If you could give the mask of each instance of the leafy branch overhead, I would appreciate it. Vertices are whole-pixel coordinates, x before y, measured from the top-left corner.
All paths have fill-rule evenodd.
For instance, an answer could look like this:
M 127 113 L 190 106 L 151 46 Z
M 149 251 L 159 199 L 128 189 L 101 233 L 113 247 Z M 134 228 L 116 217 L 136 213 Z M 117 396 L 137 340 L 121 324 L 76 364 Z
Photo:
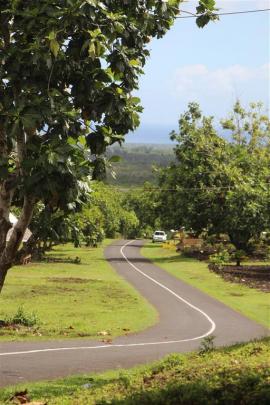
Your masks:
M 156 1 L 141 2 L 127 1 L 93 1 L 69 0 L 56 3 L 52 0 L 30 1 L 2 1 L 0 2 L 1 12 L 0 47 L 1 66 L 0 71 L 0 103 L 2 142 L 5 142 L 6 156 L 1 153 L 1 170 L 2 178 L 6 178 L 14 169 L 13 161 L 8 158 L 22 132 L 23 159 L 19 163 L 23 170 L 17 180 L 23 189 L 37 193 L 38 197 L 51 195 L 51 185 L 41 182 L 49 172 L 57 172 L 58 176 L 73 174 L 74 169 L 70 163 L 77 160 L 79 151 L 72 147 L 69 139 L 78 139 L 81 135 L 86 138 L 85 148 L 90 149 L 91 155 L 103 154 L 106 146 L 116 141 L 122 141 L 127 132 L 136 128 L 139 123 L 138 113 L 142 111 L 138 98 L 132 97 L 131 92 L 138 87 L 138 77 L 142 72 L 142 68 L 149 53 L 147 45 L 151 37 L 162 37 L 170 27 L 178 10 L 179 1 L 168 2 Z M 29 182 L 25 181 L 26 175 L 30 177 Z M 82 153 L 81 157 L 83 161 L 86 156 Z M 91 163 L 92 157 L 85 160 Z
M 206 25 L 211 21 L 214 21 L 219 19 L 218 15 L 215 13 L 219 10 L 215 7 L 216 3 L 215 0 L 199 0 L 199 4 L 196 8 L 197 14 L 199 15 L 196 20 L 198 27 L 202 28 Z

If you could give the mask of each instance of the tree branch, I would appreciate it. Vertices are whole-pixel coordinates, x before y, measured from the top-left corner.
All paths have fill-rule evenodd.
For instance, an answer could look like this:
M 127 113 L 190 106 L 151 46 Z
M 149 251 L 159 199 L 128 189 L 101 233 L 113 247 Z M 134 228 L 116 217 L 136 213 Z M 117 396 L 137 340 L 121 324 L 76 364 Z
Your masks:
M 9 47 L 10 43 L 10 36 L 9 21 L 9 17 L 5 16 L 4 15 L 0 13 L 0 31 L 2 34 L 4 42 L 4 48 L 6 49 Z

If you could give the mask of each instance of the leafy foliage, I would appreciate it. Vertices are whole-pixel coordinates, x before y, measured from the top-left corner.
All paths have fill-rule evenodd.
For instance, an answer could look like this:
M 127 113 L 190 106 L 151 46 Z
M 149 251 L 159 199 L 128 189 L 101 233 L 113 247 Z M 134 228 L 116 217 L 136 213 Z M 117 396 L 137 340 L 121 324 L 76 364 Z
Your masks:
M 139 125 L 138 113 L 142 110 L 137 97 L 133 97 L 132 91 L 137 88 L 139 75 L 149 53 L 147 45 L 151 37 L 162 37 L 172 24 L 178 10 L 179 1 L 126 1 L 64 0 L 56 4 L 54 0 L 28 1 L 0 0 L 0 9 L 0 153 L 0 288 L 18 250 L 23 234 L 31 219 L 35 204 L 40 201 L 51 209 L 60 208 L 64 210 L 78 198 L 80 191 L 79 181 L 91 174 L 95 177 L 101 176 L 105 166 L 101 155 L 105 152 L 106 146 L 123 140 L 125 134 Z M 11 203 L 22 207 L 21 216 L 6 247 L 6 235 L 11 225 L 8 220 Z
M 26 313 L 23 307 L 19 307 L 16 312 L 12 317 L 8 318 L 6 318 L 5 323 L 7 325 L 21 325 L 25 326 L 30 327 L 37 325 L 40 322 L 37 315 L 34 312 L 30 313 Z
M 127 0 L 123 2 L 102 1 L 104 2 L 75 0 L 63 1 L 56 6 L 53 0 L 43 0 L 38 5 L 33 1 L 1 1 L 1 89 L 1 130 L 6 151 L 2 163 L 2 177 L 6 178 L 15 171 L 21 194 L 28 192 L 56 206 L 67 193 L 63 189 L 74 190 L 78 176 L 87 174 L 89 167 L 82 161 L 90 161 L 104 152 L 107 145 L 124 139 L 124 134 L 138 126 L 138 114 L 141 110 L 138 98 L 131 95 L 131 91 L 137 87 L 137 81 L 149 52 L 146 46 L 150 37 L 162 37 L 170 27 L 177 12 L 178 1 L 173 1 L 166 4 L 162 1 L 142 3 Z M 21 146 L 20 156 L 11 155 L 12 150 L 15 154 L 14 142 Z M 20 174 L 15 170 L 18 159 L 21 167 Z
M 107 146 L 124 140 L 124 135 L 139 125 L 139 114 L 142 110 L 138 97 L 134 97 L 132 93 L 138 86 L 138 80 L 149 52 L 148 44 L 152 37 L 161 38 L 172 25 L 177 14 L 181 0 L 114 1 L 108 0 L 62 0 L 58 2 L 51 0 L 30 1 L 16 0 L 0 0 L 0 211 L 0 289 L 2 289 L 6 275 L 20 246 L 24 233 L 31 220 L 35 205 L 40 201 L 51 209 L 64 209 L 78 198 L 80 191 L 79 181 L 91 174 L 96 179 L 104 178 L 105 162 L 103 156 Z M 9 213 L 12 204 L 22 207 L 21 215 L 6 245 L 6 235 L 10 228 Z M 207 1 L 200 13 L 206 14 L 213 10 L 212 3 Z
M 230 260 L 230 255 L 228 251 L 227 250 L 224 250 L 220 251 L 211 255 L 210 255 L 209 259 L 210 263 L 220 266 L 221 265 L 223 265 L 229 262 Z
M 133 210 L 138 218 L 139 231 L 138 235 L 142 237 L 151 237 L 154 230 L 154 228 L 160 228 L 160 220 L 158 216 L 159 206 L 160 206 L 159 193 L 156 188 L 156 187 L 151 184 L 146 182 L 141 190 L 131 190 L 124 194 L 123 202 L 125 207 L 128 211 Z
M 97 247 L 103 241 L 104 237 L 114 237 L 118 234 L 128 237 L 135 237 L 139 229 L 139 221 L 133 209 L 126 207 L 126 195 L 113 187 L 97 181 L 91 181 L 91 188 L 85 186 L 83 198 L 85 202 L 77 206 L 76 212 L 62 211 L 58 210 L 54 212 L 50 210 L 42 204 L 38 204 L 35 209 L 31 227 L 33 234 L 21 253 L 33 253 L 38 257 L 46 251 L 51 249 L 53 245 L 70 241 L 74 243 L 75 247 L 80 247 L 83 243 L 87 246 Z
M 198 234 L 205 230 L 208 234 L 227 233 L 231 241 L 239 250 L 248 250 L 253 239 L 259 238 L 261 232 L 270 227 L 270 205 L 269 182 L 270 176 L 269 121 L 267 117 L 261 113 L 261 104 L 252 104 L 250 110 L 245 111 L 238 102 L 234 105 L 233 116 L 223 122 L 223 127 L 232 130 L 232 139 L 227 141 L 218 135 L 213 125 L 213 117 L 203 117 L 198 105 L 194 103 L 189 104 L 188 111 L 181 115 L 179 122 L 179 133 L 172 133 L 172 139 L 177 141 L 175 152 L 177 163 L 171 165 L 160 173 L 160 184 L 162 188 L 174 191 L 161 193 L 161 216 L 166 224 L 173 227 L 181 225 L 188 229 L 192 228 Z

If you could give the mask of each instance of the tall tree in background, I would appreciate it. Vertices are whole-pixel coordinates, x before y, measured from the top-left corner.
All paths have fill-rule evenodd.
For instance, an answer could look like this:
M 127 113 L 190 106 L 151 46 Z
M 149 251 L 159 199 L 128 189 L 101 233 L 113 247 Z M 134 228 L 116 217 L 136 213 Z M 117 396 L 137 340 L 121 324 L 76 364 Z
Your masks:
M 229 130 L 232 141 L 228 144 L 229 170 L 230 184 L 232 185 L 227 192 L 226 201 L 226 215 L 224 227 L 232 242 L 238 249 L 249 250 L 251 238 L 258 239 L 262 230 L 270 227 L 270 124 L 269 117 L 263 113 L 263 103 L 251 103 L 249 109 L 244 109 L 241 105 L 240 101 L 237 101 L 234 106 L 232 114 L 226 119 L 221 121 L 223 128 Z
M 160 187 L 172 191 L 162 191 L 160 199 L 162 203 L 161 216 L 167 226 L 183 226 L 194 229 L 198 234 L 206 229 L 209 234 L 221 233 L 227 233 L 232 243 L 239 249 L 248 250 L 252 238 L 258 238 L 261 232 L 269 227 L 270 217 L 270 204 L 269 181 L 270 177 L 269 120 L 261 111 L 261 104 L 252 104 L 249 111 L 244 110 L 238 100 L 235 105 L 231 116 L 227 119 L 222 121 L 223 128 L 231 131 L 231 140 L 228 141 L 219 136 L 214 128 L 212 117 L 203 117 L 198 105 L 194 103 L 189 104 L 188 111 L 181 116 L 179 122 L 179 133 L 172 133 L 172 139 L 178 141 L 175 150 L 177 163 L 162 171 L 160 175 Z

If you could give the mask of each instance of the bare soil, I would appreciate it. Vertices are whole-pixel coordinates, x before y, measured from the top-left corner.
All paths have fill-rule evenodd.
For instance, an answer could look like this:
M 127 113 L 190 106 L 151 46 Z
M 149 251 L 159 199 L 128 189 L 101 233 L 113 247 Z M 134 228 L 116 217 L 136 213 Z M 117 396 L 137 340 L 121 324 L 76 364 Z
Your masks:
M 270 292 L 270 266 L 264 265 L 245 265 L 239 266 L 227 265 L 221 266 L 211 264 L 208 266 L 211 271 L 213 271 L 222 276 L 224 280 L 241 284 L 245 285 L 251 288 L 255 288 L 263 292 Z

